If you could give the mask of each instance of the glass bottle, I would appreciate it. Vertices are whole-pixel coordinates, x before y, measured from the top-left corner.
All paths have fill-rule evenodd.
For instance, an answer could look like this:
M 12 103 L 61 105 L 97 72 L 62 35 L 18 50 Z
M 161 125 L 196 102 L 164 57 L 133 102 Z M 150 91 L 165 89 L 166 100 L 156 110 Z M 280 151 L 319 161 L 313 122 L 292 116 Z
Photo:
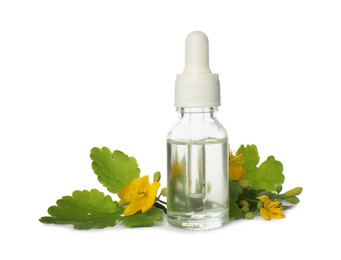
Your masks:
M 229 220 L 228 189 L 228 143 L 226 131 L 216 117 L 217 108 L 220 104 L 219 78 L 217 74 L 212 74 L 208 65 L 208 38 L 203 32 L 192 32 L 186 38 L 186 64 L 184 73 L 177 76 L 175 95 L 175 104 L 178 114 L 178 119 L 168 134 L 167 141 L 167 163 L 168 177 L 167 186 L 168 192 L 167 199 L 168 207 L 167 219 L 170 224 L 183 228 L 199 230 L 211 229 L 223 226 Z

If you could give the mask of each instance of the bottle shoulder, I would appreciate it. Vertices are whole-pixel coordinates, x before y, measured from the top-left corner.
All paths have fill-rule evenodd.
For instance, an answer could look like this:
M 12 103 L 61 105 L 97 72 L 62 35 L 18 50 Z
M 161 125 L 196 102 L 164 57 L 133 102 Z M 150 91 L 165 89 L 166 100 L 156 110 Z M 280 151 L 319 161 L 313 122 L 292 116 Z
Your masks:
M 191 140 L 195 141 L 206 140 L 218 140 L 227 139 L 227 132 L 223 125 L 219 121 L 217 118 L 213 118 L 189 119 L 181 118 L 176 121 L 170 129 L 168 133 L 167 139 L 170 140 L 184 141 Z

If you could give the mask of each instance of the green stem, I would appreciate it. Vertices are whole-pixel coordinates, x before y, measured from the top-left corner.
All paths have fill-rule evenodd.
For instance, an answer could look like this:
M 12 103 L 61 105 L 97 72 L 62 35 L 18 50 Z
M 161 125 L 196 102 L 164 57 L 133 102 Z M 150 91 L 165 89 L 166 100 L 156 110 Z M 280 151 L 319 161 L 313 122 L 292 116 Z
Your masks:
M 243 199 L 254 202 L 258 202 L 260 200 L 256 199 L 253 199 L 245 197 L 242 197 L 242 199 Z
M 167 202 L 163 201 L 164 200 L 159 199 L 160 195 L 157 199 L 157 201 L 162 203 L 166 205 L 167 205 Z
M 155 200 L 154 205 L 157 209 L 158 208 L 162 209 L 165 213 L 166 215 L 167 213 L 167 208 L 163 205 L 156 201 Z

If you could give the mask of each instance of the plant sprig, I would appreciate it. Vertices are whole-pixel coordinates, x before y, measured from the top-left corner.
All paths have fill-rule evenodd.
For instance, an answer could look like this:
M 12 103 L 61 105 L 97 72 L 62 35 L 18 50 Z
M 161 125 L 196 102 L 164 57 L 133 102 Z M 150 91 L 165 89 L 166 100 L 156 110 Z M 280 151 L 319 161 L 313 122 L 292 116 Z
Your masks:
M 150 184 L 147 176 L 140 177 L 140 171 L 136 159 L 116 150 L 112 152 L 107 147 L 99 148 L 91 148 L 90 157 L 92 161 L 92 168 L 100 183 L 112 194 L 117 194 L 120 200 L 114 201 L 111 197 L 96 189 L 74 191 L 71 196 L 64 196 L 57 201 L 55 205 L 48 208 L 49 215 L 39 219 L 42 223 L 51 224 L 71 224 L 76 229 L 86 229 L 112 227 L 121 222 L 125 227 L 149 227 L 163 221 L 163 216 L 167 211 L 166 203 L 160 196 L 167 197 L 167 188 L 164 188 L 157 194 L 160 185 L 161 173 L 156 171 L 153 176 L 153 183 Z M 230 174 L 229 189 L 230 219 L 251 219 L 260 214 L 265 220 L 284 217 L 283 211 L 300 202 L 297 196 L 302 193 L 302 187 L 297 187 L 281 194 L 284 180 L 283 165 L 272 156 L 258 166 L 259 158 L 257 147 L 253 145 L 241 145 L 236 154 L 230 153 Z
M 272 218 L 281 218 L 285 217 L 282 211 L 290 208 L 295 204 L 299 203 L 298 195 L 302 194 L 303 188 L 297 187 L 281 194 L 283 184 L 285 179 L 283 172 L 283 166 L 281 162 L 276 160 L 274 156 L 270 156 L 262 163 L 258 166 L 260 159 L 256 145 L 241 145 L 236 154 L 230 153 L 230 180 L 229 184 L 230 190 L 230 218 L 237 220 L 242 218 L 251 219 L 256 215 L 261 215 L 264 219 L 269 220 Z

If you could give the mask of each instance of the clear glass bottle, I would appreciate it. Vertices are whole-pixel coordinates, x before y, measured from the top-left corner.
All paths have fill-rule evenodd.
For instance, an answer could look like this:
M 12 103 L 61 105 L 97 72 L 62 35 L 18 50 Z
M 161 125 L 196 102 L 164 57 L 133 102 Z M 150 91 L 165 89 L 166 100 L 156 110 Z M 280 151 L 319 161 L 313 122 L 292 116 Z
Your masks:
M 167 167 L 168 173 L 167 218 L 169 223 L 182 228 L 200 230 L 211 229 L 223 226 L 229 220 L 228 189 L 228 143 L 226 131 L 216 117 L 217 108 L 220 104 L 219 80 L 217 74 L 211 74 L 208 64 L 208 38 L 201 32 L 193 32 L 186 38 L 186 66 L 183 74 L 177 75 L 175 102 L 179 118 L 169 132 L 167 139 Z M 202 64 L 199 66 L 193 66 L 193 62 Z

